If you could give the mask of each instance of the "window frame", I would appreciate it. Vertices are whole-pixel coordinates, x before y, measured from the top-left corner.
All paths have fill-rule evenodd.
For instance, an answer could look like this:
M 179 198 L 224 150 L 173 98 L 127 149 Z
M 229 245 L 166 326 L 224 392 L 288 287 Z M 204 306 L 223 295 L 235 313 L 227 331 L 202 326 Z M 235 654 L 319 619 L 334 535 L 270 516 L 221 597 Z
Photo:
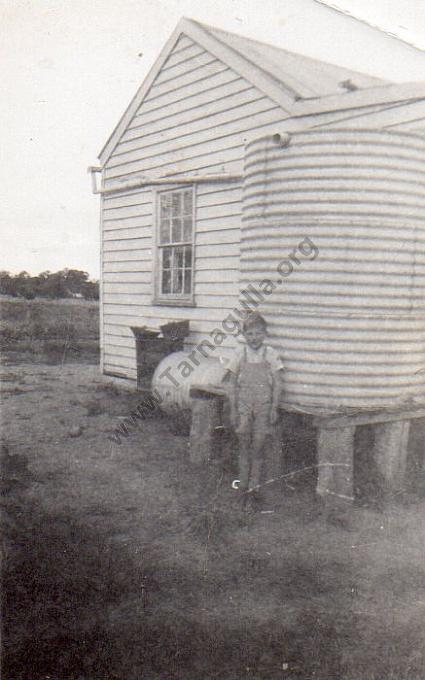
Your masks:
M 158 188 L 154 190 L 154 232 L 153 236 L 154 254 L 153 260 L 154 266 L 154 282 L 152 303 L 156 305 L 171 306 L 185 306 L 190 307 L 195 306 L 194 280 L 195 276 L 195 232 L 196 184 L 189 184 L 187 185 L 172 185 L 162 188 Z M 192 236 L 191 241 L 183 242 L 186 245 L 190 245 L 192 249 L 192 261 L 191 292 L 188 294 L 165 294 L 161 292 L 162 269 L 161 254 L 161 250 L 167 246 L 160 243 L 160 236 L 161 220 L 160 216 L 161 204 L 161 196 L 174 193 L 182 193 L 189 190 L 192 192 Z M 170 247 L 177 247 L 178 245 L 171 242 Z

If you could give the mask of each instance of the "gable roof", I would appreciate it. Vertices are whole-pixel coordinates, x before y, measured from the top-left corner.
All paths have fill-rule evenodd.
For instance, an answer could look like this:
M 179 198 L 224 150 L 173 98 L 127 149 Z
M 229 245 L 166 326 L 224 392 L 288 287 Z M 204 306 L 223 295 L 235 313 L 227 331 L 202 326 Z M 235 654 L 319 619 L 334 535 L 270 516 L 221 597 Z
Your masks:
M 276 102 L 289 117 L 296 101 L 301 104 L 300 100 L 313 99 L 339 94 L 343 96 L 349 94 L 342 83 L 349 80 L 355 88 L 380 88 L 387 85 L 387 81 L 382 80 L 312 59 L 269 45 L 208 26 L 184 18 L 179 23 L 162 50 L 158 58 L 98 156 L 103 166 L 107 161 L 132 118 L 135 114 L 173 48 L 182 34 L 188 37 L 228 65 Z
M 358 89 L 377 87 L 387 84 L 387 81 L 314 59 L 245 37 L 207 26 L 202 27 L 222 42 L 238 52 L 257 67 L 268 73 L 294 94 L 295 99 L 314 98 L 334 94 L 340 94 L 347 89 L 341 84 L 349 80 Z

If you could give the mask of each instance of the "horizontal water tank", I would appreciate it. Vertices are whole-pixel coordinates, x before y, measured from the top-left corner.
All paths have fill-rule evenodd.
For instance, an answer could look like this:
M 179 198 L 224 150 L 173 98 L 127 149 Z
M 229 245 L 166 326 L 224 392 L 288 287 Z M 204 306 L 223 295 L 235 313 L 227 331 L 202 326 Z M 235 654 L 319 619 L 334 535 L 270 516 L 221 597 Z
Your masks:
M 161 397 L 161 407 L 165 412 L 172 413 L 178 410 L 191 409 L 192 401 L 188 393 L 193 385 L 220 385 L 225 372 L 225 367 L 219 360 L 197 356 L 198 366 L 191 360 L 189 353 L 181 351 L 170 354 L 161 361 L 156 368 L 152 380 L 152 391 Z
M 425 403 L 425 139 L 414 134 L 374 130 L 330 130 L 297 132 L 290 138 L 272 134 L 253 141 L 246 146 L 241 255 L 241 292 L 251 283 L 264 297 L 259 308 L 269 321 L 272 345 L 282 348 L 286 363 L 285 399 L 288 403 L 337 409 L 341 407 L 368 408 L 389 407 L 412 402 Z M 267 278 L 273 283 L 266 288 Z

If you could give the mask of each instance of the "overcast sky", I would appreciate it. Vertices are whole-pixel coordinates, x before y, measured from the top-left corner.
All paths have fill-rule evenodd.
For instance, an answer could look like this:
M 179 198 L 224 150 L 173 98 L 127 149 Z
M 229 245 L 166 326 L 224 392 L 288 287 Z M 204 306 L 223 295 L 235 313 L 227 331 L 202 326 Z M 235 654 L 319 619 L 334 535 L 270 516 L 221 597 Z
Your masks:
M 33 274 L 47 269 L 53 271 L 65 267 L 82 269 L 98 277 L 98 234 L 99 212 L 98 197 L 92 195 L 86 166 L 96 164 L 98 153 L 180 18 L 185 16 L 317 58 L 398 82 L 425 79 L 425 0 L 267 0 L 72 0 L 0 0 L 0 54 L 2 69 L 0 87 L 3 103 L 0 114 L 2 136 L 0 210 L 1 239 L 0 268 L 15 272 L 26 270 Z M 346 17 L 324 6 L 325 1 L 418 45 L 417 49 Z

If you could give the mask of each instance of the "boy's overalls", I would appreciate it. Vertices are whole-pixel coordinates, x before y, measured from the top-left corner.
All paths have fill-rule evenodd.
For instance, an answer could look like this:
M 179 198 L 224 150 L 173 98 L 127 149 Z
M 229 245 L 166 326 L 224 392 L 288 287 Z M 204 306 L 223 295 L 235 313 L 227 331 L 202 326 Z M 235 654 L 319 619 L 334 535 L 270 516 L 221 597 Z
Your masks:
M 264 456 L 262 451 L 266 438 L 271 433 L 270 417 L 272 401 L 273 383 L 273 376 L 270 364 L 266 361 L 267 349 L 266 345 L 262 350 L 262 361 L 257 363 L 249 363 L 246 348 L 239 370 L 237 383 L 238 387 L 237 398 L 237 406 L 239 421 L 236 430 L 239 440 L 239 472 L 240 486 L 241 490 L 251 489 L 259 485 Z

